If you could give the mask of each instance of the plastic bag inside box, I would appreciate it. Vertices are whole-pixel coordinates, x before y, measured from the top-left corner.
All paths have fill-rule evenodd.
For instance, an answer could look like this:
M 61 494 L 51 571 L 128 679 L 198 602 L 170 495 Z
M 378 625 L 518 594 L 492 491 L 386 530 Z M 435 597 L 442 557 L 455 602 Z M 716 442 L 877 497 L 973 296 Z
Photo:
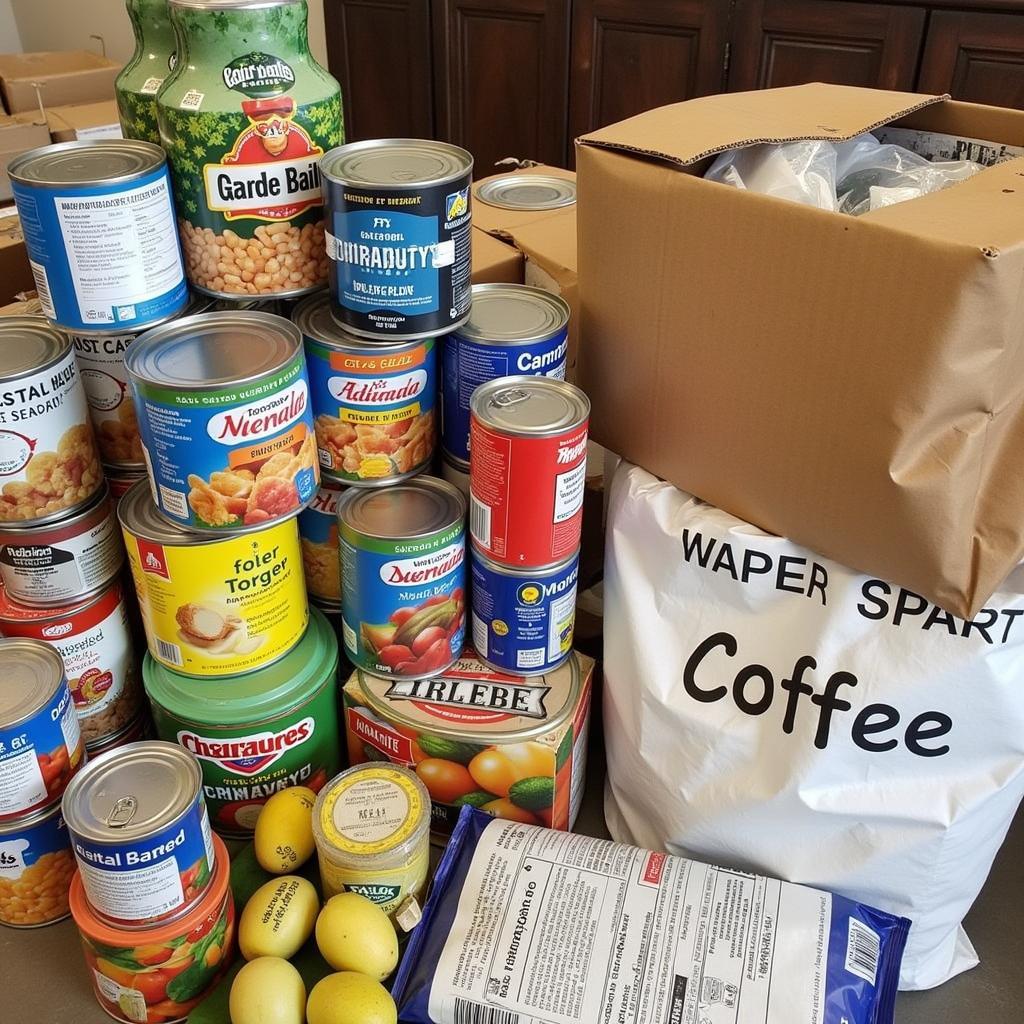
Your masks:
M 1018 567 L 974 621 L 963 621 L 892 584 L 856 573 L 699 501 L 625 462 L 615 476 L 608 523 L 605 584 L 605 725 L 609 775 L 605 810 L 612 835 L 622 841 L 773 875 L 861 900 L 913 920 L 901 974 L 901 988 L 932 987 L 979 962 L 960 924 L 983 884 L 1024 791 L 1024 568 Z

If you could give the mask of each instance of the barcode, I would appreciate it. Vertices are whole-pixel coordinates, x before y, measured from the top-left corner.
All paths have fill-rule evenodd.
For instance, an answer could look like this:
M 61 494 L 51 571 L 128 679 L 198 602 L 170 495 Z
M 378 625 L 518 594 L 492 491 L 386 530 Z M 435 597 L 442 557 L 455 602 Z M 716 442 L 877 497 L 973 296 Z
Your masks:
M 489 547 L 491 542 L 491 507 L 481 502 L 471 492 L 470 497 L 470 530 L 472 537 L 485 547 Z
M 876 982 L 878 963 L 880 954 L 880 935 L 857 919 L 849 918 L 848 943 L 845 961 L 846 971 L 868 982 L 873 986 Z
M 184 109 L 196 111 L 200 108 L 205 95 L 204 93 L 189 89 L 182 97 L 179 103 L 179 109 Z
M 180 648 L 175 644 L 156 638 L 158 653 L 161 659 L 168 661 L 176 665 L 182 665 L 183 663 Z
M 39 300 L 45 315 L 52 319 L 56 319 L 56 312 L 52 300 L 45 268 L 41 264 L 30 260 L 30 267 L 34 279 Z
M 452 1024 L 520 1024 L 522 1019 L 519 1013 L 498 1007 L 490 1006 L 473 1002 L 465 999 L 456 998 L 454 1002 L 454 1014 Z

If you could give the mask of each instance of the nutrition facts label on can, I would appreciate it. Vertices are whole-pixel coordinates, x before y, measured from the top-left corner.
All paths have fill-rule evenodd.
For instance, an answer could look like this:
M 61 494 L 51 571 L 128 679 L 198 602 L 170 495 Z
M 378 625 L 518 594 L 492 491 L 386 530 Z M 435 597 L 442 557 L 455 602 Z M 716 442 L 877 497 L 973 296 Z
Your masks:
M 0 751 L 0 814 L 11 814 L 40 803 L 46 799 L 47 792 L 34 747 L 29 747 L 20 751 L 8 753 Z
M 173 856 L 133 870 L 105 870 L 86 863 L 79 856 L 78 864 L 90 903 L 103 909 L 109 916 L 124 920 L 141 920 L 162 915 L 183 904 L 184 894 L 177 860 Z

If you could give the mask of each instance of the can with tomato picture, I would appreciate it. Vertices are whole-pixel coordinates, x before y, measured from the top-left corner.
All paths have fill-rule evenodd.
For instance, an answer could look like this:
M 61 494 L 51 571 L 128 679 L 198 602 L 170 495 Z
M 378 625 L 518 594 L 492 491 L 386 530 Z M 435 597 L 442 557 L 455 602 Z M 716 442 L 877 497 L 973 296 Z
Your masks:
M 471 402 L 470 483 L 470 532 L 475 543 L 487 557 L 503 565 L 531 568 L 551 565 L 567 558 L 580 547 L 590 404 L 585 394 L 572 384 L 546 377 L 519 376 L 496 379 L 475 389 Z
M 209 888 L 216 864 L 216 853 L 202 789 L 202 777 L 198 761 L 179 747 L 159 740 L 127 744 L 91 760 L 64 793 L 63 810 L 86 896 L 95 916 L 120 928 L 135 929 L 184 916 Z
M 8 638 L 0 641 L 0 821 L 22 816 L 59 798 L 84 761 L 85 747 L 60 654 L 50 645 L 34 639 Z
M 431 796 L 432 834 L 442 842 L 452 832 L 462 806 L 468 803 L 498 817 L 563 830 L 570 830 L 578 813 L 584 789 L 593 661 L 578 653 L 544 676 L 525 678 L 493 670 L 469 650 L 438 678 L 385 680 L 357 671 L 349 678 L 343 693 L 347 746 L 351 765 L 382 760 L 413 769 Z
M 70 908 L 79 933 L 93 989 L 100 1006 L 111 1017 L 126 1024 L 158 1024 L 182 1020 L 212 990 L 230 966 L 234 956 L 235 914 L 229 879 L 229 856 L 220 838 L 213 838 L 217 866 L 202 898 L 182 917 L 131 930 L 106 923 L 89 903 L 81 874 L 75 876 L 71 885 Z
M 352 664 L 370 673 L 390 677 L 430 677 L 447 669 L 461 652 L 465 631 L 465 499 L 453 485 L 432 477 L 420 477 L 390 488 L 374 491 L 351 489 L 339 504 L 339 527 L 342 573 L 342 626 L 345 649 Z

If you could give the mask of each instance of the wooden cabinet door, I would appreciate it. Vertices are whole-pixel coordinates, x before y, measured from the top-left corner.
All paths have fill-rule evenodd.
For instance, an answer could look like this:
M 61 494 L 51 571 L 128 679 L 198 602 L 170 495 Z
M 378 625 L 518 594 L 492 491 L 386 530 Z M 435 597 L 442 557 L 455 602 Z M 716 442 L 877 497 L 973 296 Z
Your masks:
M 730 0 L 574 0 L 570 100 L 570 124 L 573 137 L 659 106 L 723 90 Z
M 494 161 L 511 156 L 564 166 L 567 155 L 568 60 L 570 0 L 433 0 L 433 15 L 437 130 L 439 137 L 467 148 L 475 157 L 475 178 L 494 173 Z
M 432 137 L 434 133 L 431 60 L 430 0 L 325 0 L 324 12 L 329 69 L 341 82 L 347 140 L 394 137 Z
M 944 11 L 932 13 L 918 83 L 919 91 L 935 93 L 950 92 L 955 99 L 999 106 L 1024 108 L 1024 16 Z
M 844 0 L 736 0 L 728 89 L 732 91 L 794 85 L 816 81 L 899 90 L 912 90 L 923 37 L 926 12 L 922 9 L 887 4 L 851 2 Z

